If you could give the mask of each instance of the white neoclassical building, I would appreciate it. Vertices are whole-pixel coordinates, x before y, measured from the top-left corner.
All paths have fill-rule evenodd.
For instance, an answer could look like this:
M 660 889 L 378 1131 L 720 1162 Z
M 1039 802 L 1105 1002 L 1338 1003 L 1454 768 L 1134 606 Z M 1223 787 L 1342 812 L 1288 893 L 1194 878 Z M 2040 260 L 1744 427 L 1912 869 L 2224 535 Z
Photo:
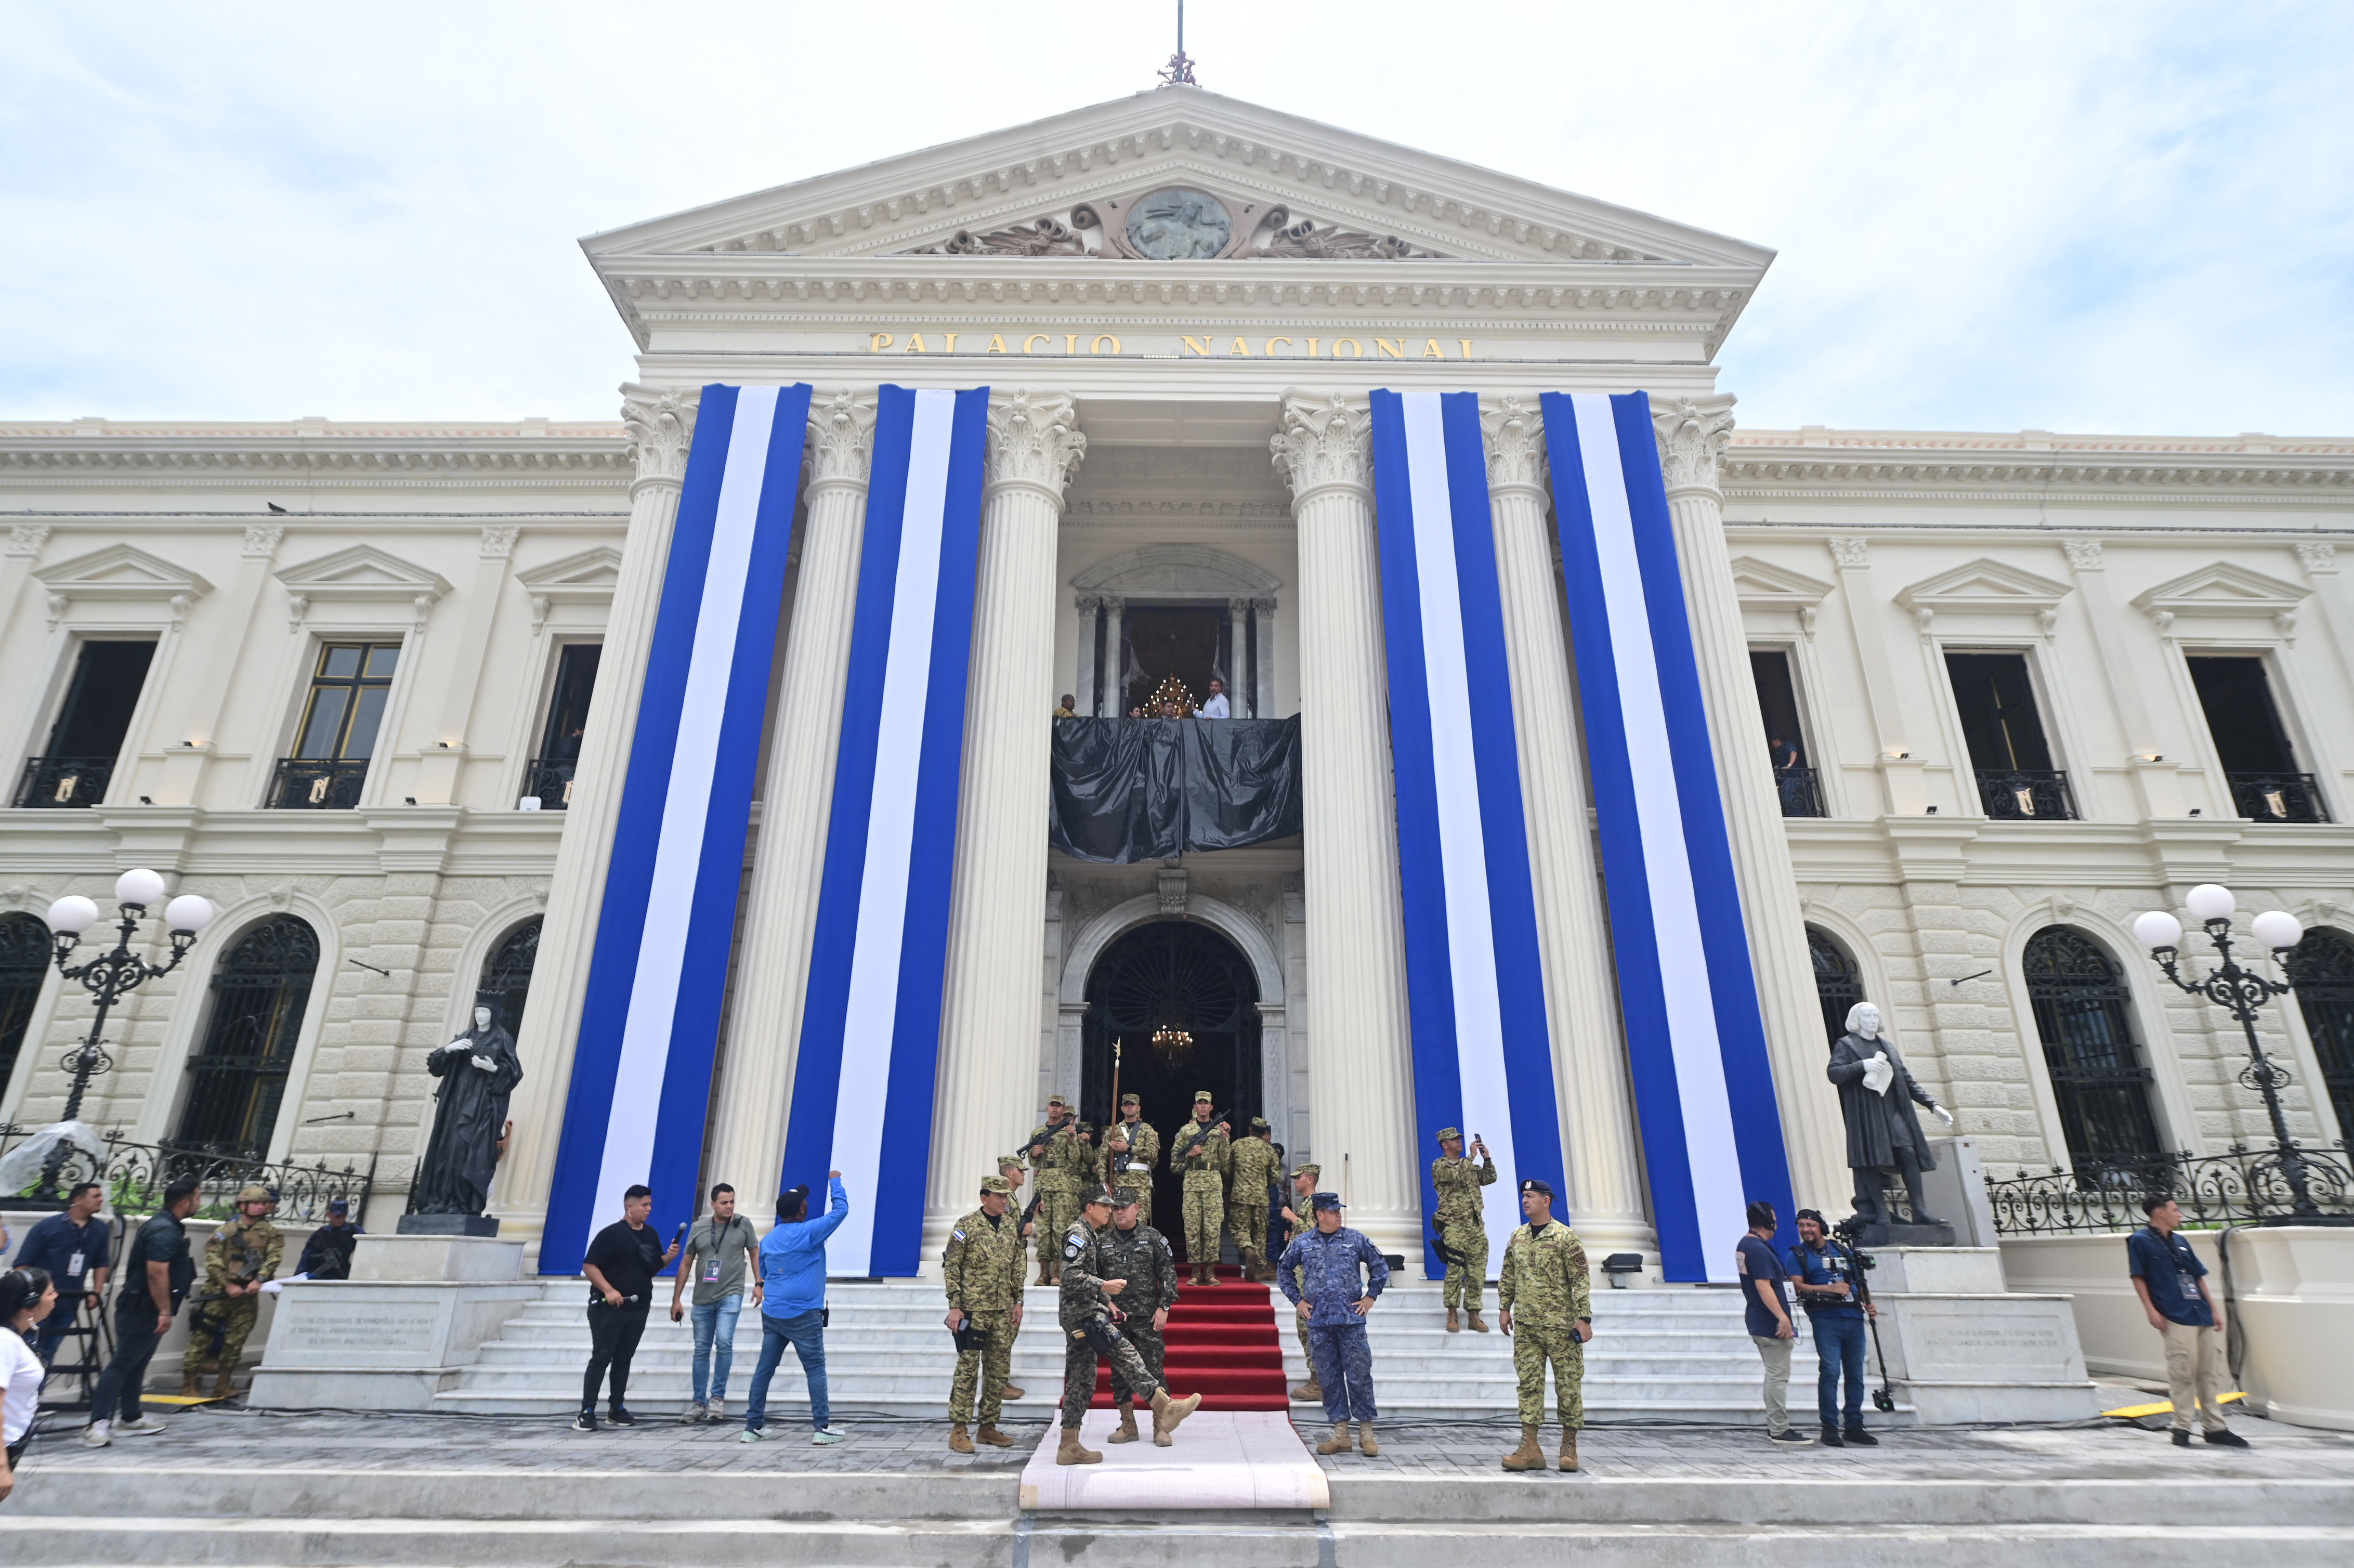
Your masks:
M 493 1207 L 511 1233 L 535 1236 L 548 1209 L 621 798 L 703 387 L 814 387 L 736 919 L 685 934 L 729 953 L 699 1166 L 756 1189 L 783 1169 L 855 622 L 878 387 L 991 390 L 932 1121 L 926 1216 L 937 1227 L 1057 1091 L 1108 1112 L 1113 1058 L 1165 1132 L 1205 1088 L 1346 1189 L 1356 1222 L 1395 1250 L 1418 1251 L 1428 1128 L 1419 1128 L 1369 399 L 1374 389 L 1478 394 L 1553 1094 L 1569 1208 L 1590 1246 L 1656 1255 L 1654 1203 L 1620 982 L 1556 487 L 1541 429 L 1544 394 L 1646 392 L 1790 1190 L 1828 1208 L 1849 1191 L 1825 1023 L 1859 996 L 1881 1002 L 1916 1075 L 1996 1169 L 2141 1150 L 2213 1150 L 2268 1136 L 2235 1025 L 2165 987 L 2127 926 L 2210 880 L 2306 922 L 2315 982 L 2266 1020 L 2297 1136 L 2328 1145 L 2354 1123 L 2354 597 L 2335 546 L 2354 526 L 2354 440 L 1746 429 L 1713 359 L 1773 260 L 1762 248 L 1193 90 L 1172 88 L 593 236 L 584 248 L 639 348 L 614 424 L 68 423 L 0 425 L 0 736 L 16 771 L 0 829 L 0 1119 L 54 1120 L 88 1012 L 48 966 L 39 911 L 144 864 L 223 907 L 183 966 L 117 1012 L 84 1115 L 133 1139 L 377 1169 L 375 1227 L 390 1228 L 433 1108 L 425 1059 L 484 998 L 515 1031 L 525 1070 Z M 1298 832 L 1144 858 L 1083 858 L 1051 842 L 1058 698 L 1104 720 L 1218 679 L 1237 721 L 1297 721 Z M 1670 986 L 1705 955 L 1661 947 Z M 1015 408 L 1054 438 L 1016 439 Z

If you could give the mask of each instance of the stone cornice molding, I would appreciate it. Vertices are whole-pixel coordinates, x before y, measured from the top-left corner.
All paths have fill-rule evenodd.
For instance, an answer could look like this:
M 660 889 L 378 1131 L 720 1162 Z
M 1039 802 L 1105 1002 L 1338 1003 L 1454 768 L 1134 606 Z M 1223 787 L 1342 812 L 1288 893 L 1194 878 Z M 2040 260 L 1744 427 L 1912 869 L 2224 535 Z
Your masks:
M 90 419 L 61 424 L 0 424 L 0 484 L 17 489 L 260 490 L 387 488 L 471 489 L 618 484 L 629 471 L 620 428 L 608 424 L 526 421 L 499 425 L 433 422 L 412 425 L 347 424 L 313 420 L 265 424 L 122 422 Z
M 1079 430 L 1076 401 L 1066 393 L 1034 394 L 1023 388 L 991 397 L 984 444 L 984 496 L 1024 487 L 1038 493 L 1059 510 L 1068 481 L 1084 456 L 1087 440 Z
M 1721 466 L 1724 493 L 1744 499 L 1925 500 L 1946 497 L 1967 501 L 2175 502 L 2222 499 L 2275 504 L 2344 504 L 2354 485 L 2354 441 L 2055 436 L 2046 433 L 1833 432 L 1811 429 L 1798 432 L 1735 432 Z
M 1337 488 L 1354 492 L 1371 504 L 1373 486 L 1370 416 L 1366 407 L 1341 396 L 1291 391 L 1282 397 L 1278 433 L 1269 440 L 1273 463 L 1292 492 L 1295 513 L 1321 492 Z
M 630 489 L 633 499 L 644 486 L 681 488 L 699 404 L 698 390 L 660 390 L 629 383 L 623 387 L 622 420 L 627 432 L 629 458 L 635 473 Z
M 1491 494 L 1529 493 L 1543 506 L 1546 503 L 1549 466 L 1540 407 L 1511 394 L 1481 402 L 1481 420 Z
M 1721 499 L 1720 463 L 1734 429 L 1733 397 L 1723 397 L 1699 400 L 1679 397 L 1669 403 L 1651 406 L 1667 496 L 1671 500 L 1688 493 Z
M 809 471 L 808 493 L 813 497 L 822 491 L 841 487 L 863 491 L 868 484 L 872 450 L 872 436 L 877 412 L 877 398 L 873 393 L 863 396 L 843 388 L 820 393 L 811 408 L 808 429 Z

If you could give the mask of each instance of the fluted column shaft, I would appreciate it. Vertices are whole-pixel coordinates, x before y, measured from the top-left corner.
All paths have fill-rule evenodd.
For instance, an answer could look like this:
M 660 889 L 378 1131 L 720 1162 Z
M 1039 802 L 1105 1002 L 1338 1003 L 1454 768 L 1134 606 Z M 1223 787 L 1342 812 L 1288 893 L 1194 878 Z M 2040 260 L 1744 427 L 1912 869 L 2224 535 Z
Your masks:
M 1064 487 L 1086 449 L 1070 397 L 1015 392 L 991 401 L 970 673 L 925 1254 L 931 1256 L 946 1226 L 970 1209 L 981 1179 L 994 1173 L 994 1159 L 1034 1123 L 1044 1004 L 1041 983 L 1045 886 L 1045 837 L 1055 641 L 1057 538 Z
M 708 1170 L 713 1180 L 737 1183 L 757 1213 L 779 1177 L 832 815 L 832 798 L 857 592 L 875 399 L 838 391 L 820 400 L 810 419 L 807 512 L 780 691 L 773 722 L 758 842 L 741 940 L 746 961 L 739 963 Z
M 1298 544 L 1308 963 L 1310 1140 L 1328 1189 L 1344 1189 L 1352 1224 L 1388 1252 L 1423 1255 L 1405 976 L 1402 901 L 1386 714 L 1386 682 L 1367 415 L 1362 404 L 1294 393 L 1286 397 L 1273 453 L 1292 491 Z
M 1506 397 L 1484 412 L 1492 517 L 1537 917 L 1569 1183 L 1568 1212 L 1592 1255 L 1630 1250 L 1655 1255 L 1658 1243 L 1646 1216 L 1620 1024 L 1614 1012 L 1607 938 L 1585 789 L 1585 762 L 1577 728 L 1553 558 L 1546 526 L 1546 457 L 1539 410 Z
M 1729 397 L 1699 406 L 1683 399 L 1653 411 L 1737 883 L 1739 886 L 1794 1190 L 1802 1205 L 1838 1202 L 1852 1187 L 1845 1165 L 1845 1131 L 1835 1092 L 1823 1076 L 1827 1050 L 1789 849 L 1768 758 L 1762 745 L 1747 641 L 1723 533 L 1717 464 L 1733 426 Z
M 530 1006 L 516 1047 L 525 1075 L 511 1104 L 516 1131 L 493 1183 L 491 1208 L 507 1236 L 525 1236 L 535 1259 L 569 1088 L 574 1050 L 620 805 L 697 408 L 696 393 L 663 393 L 627 387 L 622 412 L 636 461 L 629 525 L 561 843 L 551 880 Z

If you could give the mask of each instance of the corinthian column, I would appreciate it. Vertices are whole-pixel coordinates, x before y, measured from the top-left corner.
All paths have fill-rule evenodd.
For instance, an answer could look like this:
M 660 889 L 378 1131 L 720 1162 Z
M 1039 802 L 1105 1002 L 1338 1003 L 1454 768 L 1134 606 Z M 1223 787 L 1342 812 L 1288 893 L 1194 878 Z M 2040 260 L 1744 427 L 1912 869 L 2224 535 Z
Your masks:
M 663 392 L 633 385 L 625 387 L 622 412 L 635 462 L 631 517 L 562 839 L 551 881 L 533 993 L 517 1045 L 525 1075 L 511 1105 L 515 1133 L 493 1184 L 492 1207 L 507 1236 L 525 1235 L 535 1261 L 570 1084 L 574 1046 L 616 823 L 698 401 L 697 392 Z
M 1045 854 L 1056 611 L 1056 547 L 1064 490 L 1086 449 L 1071 397 L 1016 391 L 991 401 L 986 439 L 986 474 L 970 662 L 927 1232 L 927 1256 L 947 1225 L 969 1207 L 980 1179 L 993 1172 L 991 1160 L 1034 1123 L 1044 1012 L 1043 964 Z
M 1308 973 L 1310 1134 L 1326 1184 L 1345 1187 L 1351 1223 L 1388 1252 L 1423 1255 L 1405 994 L 1402 902 L 1386 715 L 1386 680 L 1375 541 L 1369 415 L 1362 403 L 1291 392 L 1282 401 L 1280 432 L 1270 440 L 1275 464 L 1290 487 L 1297 529 Z
M 1539 409 L 1509 396 L 1483 408 L 1493 526 L 1545 988 L 1569 1181 L 1569 1208 L 1580 1234 L 1597 1254 L 1629 1250 L 1656 1255 L 1656 1239 L 1646 1219 L 1620 1024 L 1610 1003 L 1615 994 L 1585 785 L 1585 763 L 1576 723 L 1553 550 L 1546 525 L 1548 461 Z
M 713 1178 L 735 1182 L 758 1202 L 779 1178 L 822 873 L 859 575 L 875 399 L 836 390 L 813 406 L 809 429 L 807 513 L 780 688 L 774 718 L 755 857 L 709 1166 Z
M 1822 1075 L 1826 1049 L 1789 849 L 1760 728 L 1745 634 L 1723 534 L 1718 464 L 1734 424 L 1729 397 L 1698 403 L 1681 398 L 1653 413 L 1728 830 L 1796 1194 L 1802 1204 L 1839 1199 L 1850 1184 L 1844 1164 L 1845 1133 L 1835 1096 Z

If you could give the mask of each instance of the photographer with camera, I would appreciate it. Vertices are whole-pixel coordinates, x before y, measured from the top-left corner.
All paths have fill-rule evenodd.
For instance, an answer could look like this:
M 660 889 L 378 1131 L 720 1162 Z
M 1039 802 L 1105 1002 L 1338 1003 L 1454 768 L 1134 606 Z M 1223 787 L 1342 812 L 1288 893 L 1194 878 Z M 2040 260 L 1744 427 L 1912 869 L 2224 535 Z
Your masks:
M 1867 1319 L 1876 1317 L 1861 1259 L 1830 1230 L 1819 1211 L 1802 1208 L 1796 1216 L 1800 1243 L 1788 1250 L 1787 1260 L 1791 1277 L 1810 1328 L 1819 1360 L 1818 1399 L 1823 1442 L 1826 1446 L 1876 1446 L 1879 1440 L 1865 1430 L 1862 1418 Z M 1840 1383 L 1845 1378 L 1844 1427 L 1840 1421 Z

